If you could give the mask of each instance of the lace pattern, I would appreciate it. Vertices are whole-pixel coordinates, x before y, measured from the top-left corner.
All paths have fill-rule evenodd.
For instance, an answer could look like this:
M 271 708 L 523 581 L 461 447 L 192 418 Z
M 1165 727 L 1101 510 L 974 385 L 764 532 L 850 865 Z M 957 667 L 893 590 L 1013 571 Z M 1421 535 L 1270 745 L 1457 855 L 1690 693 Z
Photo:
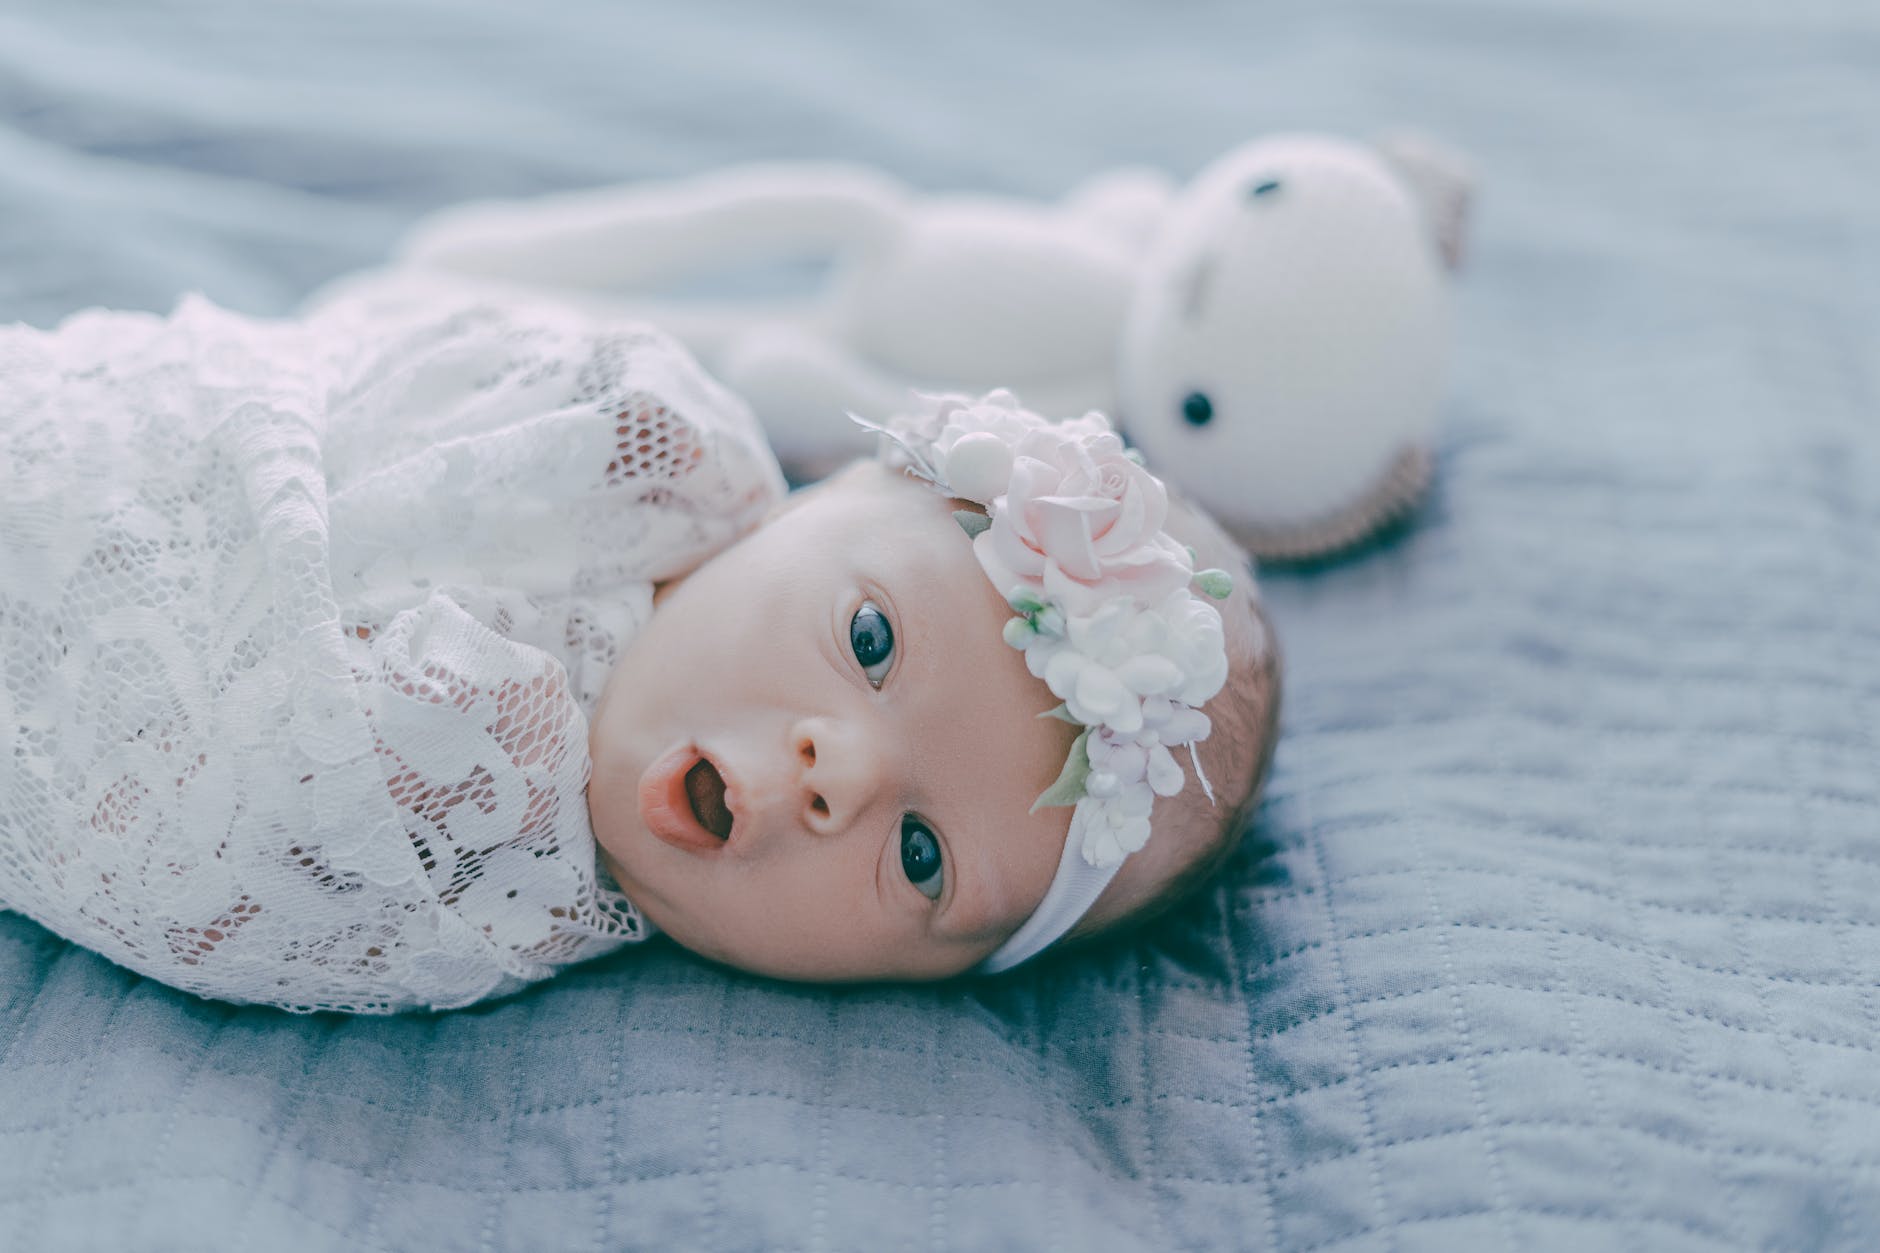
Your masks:
M 365 1012 L 470 1005 L 645 936 L 646 924 L 598 869 L 586 812 L 586 719 L 616 658 L 650 614 L 652 582 L 689 569 L 752 527 L 785 486 L 752 416 L 669 339 L 644 325 L 596 324 L 556 309 L 337 306 L 304 323 L 255 323 L 190 298 L 171 317 L 91 312 L 48 332 L 0 329 L 0 902 L 149 977 L 218 999 Z

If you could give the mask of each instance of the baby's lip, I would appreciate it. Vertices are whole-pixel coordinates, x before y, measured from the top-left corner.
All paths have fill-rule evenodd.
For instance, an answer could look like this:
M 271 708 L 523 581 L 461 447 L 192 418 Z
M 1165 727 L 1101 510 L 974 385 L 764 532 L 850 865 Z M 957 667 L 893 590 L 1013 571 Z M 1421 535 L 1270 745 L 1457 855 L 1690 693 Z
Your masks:
M 637 797 L 642 820 L 653 835 L 667 843 L 690 852 L 717 853 L 729 846 L 739 832 L 739 797 L 734 776 L 727 769 L 721 757 L 686 741 L 656 759 L 641 776 Z M 686 775 L 701 760 L 709 762 L 725 784 L 724 803 L 733 820 L 731 832 L 722 838 L 704 826 L 695 814 L 686 787 Z

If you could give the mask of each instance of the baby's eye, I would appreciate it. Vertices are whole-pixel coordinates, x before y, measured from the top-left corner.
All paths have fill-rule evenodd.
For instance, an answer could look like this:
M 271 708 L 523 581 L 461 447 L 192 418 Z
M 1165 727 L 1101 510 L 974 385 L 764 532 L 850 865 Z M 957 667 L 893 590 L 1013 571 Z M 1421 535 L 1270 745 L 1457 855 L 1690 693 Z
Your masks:
M 872 601 L 865 601 L 852 618 L 850 628 L 851 647 L 872 685 L 878 688 L 886 676 L 887 668 L 892 658 L 893 633 L 887 618 Z M 873 671 L 875 667 L 881 667 L 879 675 Z
M 903 815 L 901 831 L 901 860 L 904 873 L 919 891 L 930 899 L 938 899 L 944 884 L 939 843 L 935 835 L 911 815 Z

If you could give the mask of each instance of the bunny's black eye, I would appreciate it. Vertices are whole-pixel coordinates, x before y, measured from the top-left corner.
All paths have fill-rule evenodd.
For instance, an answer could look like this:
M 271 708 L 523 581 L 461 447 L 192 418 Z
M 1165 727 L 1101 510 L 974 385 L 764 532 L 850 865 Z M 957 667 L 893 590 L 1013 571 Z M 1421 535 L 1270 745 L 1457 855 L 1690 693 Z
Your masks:
M 1207 424 L 1213 418 L 1213 408 L 1209 398 L 1204 392 L 1196 391 L 1187 395 L 1182 402 L 1182 415 L 1189 424 L 1199 427 Z
M 1277 194 L 1281 189 L 1282 183 L 1279 179 L 1268 177 L 1256 181 L 1249 189 L 1249 198 L 1262 198 Z

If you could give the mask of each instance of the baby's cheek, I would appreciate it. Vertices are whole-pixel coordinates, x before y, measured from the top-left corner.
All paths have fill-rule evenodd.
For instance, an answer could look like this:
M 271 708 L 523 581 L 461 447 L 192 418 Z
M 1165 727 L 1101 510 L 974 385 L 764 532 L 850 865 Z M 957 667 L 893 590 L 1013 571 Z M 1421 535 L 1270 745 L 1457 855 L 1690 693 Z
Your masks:
M 612 857 L 626 848 L 631 824 L 637 821 L 637 776 L 625 758 L 616 733 L 607 719 L 597 715 L 588 730 L 588 776 L 584 788 L 590 827 L 612 871 Z

